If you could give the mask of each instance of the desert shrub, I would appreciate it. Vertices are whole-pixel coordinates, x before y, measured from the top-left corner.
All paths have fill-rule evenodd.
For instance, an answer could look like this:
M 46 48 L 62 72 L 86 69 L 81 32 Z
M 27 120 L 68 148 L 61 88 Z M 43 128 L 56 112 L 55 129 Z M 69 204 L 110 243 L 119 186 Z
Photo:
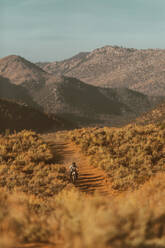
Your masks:
M 67 183 L 66 169 L 63 165 L 53 164 L 54 156 L 48 146 L 35 132 L 29 131 L 24 130 L 24 131 L 3 137 L 0 137 L 0 187 L 4 187 L 11 191 L 16 188 L 21 190 L 21 191 L 36 195 L 43 197 L 51 196 L 57 193 L 65 187 Z
M 155 125 L 151 124 L 146 126 L 131 125 L 121 128 L 92 128 L 82 129 L 70 131 L 68 135 L 72 141 L 79 145 L 83 153 L 90 157 L 91 164 L 99 167 L 105 170 L 110 178 L 112 185 L 114 189 L 123 190 L 130 188 L 134 189 L 147 180 L 156 173 L 161 171 L 164 172 L 165 170 L 165 164 L 164 151 L 165 147 L 164 143 L 165 137 L 165 131 L 161 125 Z
M 26 242 L 44 242 L 48 241 L 50 237 L 51 231 L 48 226 L 48 213 L 50 210 L 46 203 L 32 196 L 29 196 L 19 192 L 13 192 L 11 195 L 3 190 L 0 190 L 0 228 L 1 234 L 0 243 L 0 247 L 13 247 L 14 244 Z
M 165 174 L 158 174 L 155 178 L 151 179 L 136 191 L 118 195 L 115 198 L 111 197 L 103 197 L 99 195 L 89 196 L 74 189 L 69 187 L 58 194 L 53 196 L 49 201 L 30 195 L 15 192 L 10 194 L 0 190 L 0 226 L 1 234 L 0 245 L 3 241 L 3 247 L 9 247 L 10 244 L 33 242 L 41 242 L 54 243 L 57 245 L 60 241 L 61 247 L 76 248 L 104 248 L 109 247 L 118 248 L 133 247 L 137 248 L 146 247 L 150 247 L 163 248 L 165 243 L 165 194 Z
M 55 198 L 56 206 L 56 211 L 55 222 L 59 224 L 60 233 L 63 234 L 62 238 L 67 247 L 79 248 L 86 247 L 94 247 L 98 248 L 105 247 L 121 248 L 130 247 L 164 247 L 165 239 L 165 224 L 164 220 L 165 212 L 164 202 L 165 186 L 165 175 L 159 175 L 152 180 L 151 180 L 137 191 L 115 198 L 107 198 L 99 196 L 89 197 L 76 191 L 63 191 Z

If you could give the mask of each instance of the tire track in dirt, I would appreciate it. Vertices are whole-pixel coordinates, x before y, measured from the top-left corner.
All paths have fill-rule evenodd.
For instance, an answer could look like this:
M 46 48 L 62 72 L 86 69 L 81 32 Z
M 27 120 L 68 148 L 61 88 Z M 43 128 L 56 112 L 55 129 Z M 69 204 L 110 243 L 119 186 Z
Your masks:
M 61 245 L 62 246 L 58 245 L 58 246 L 54 244 L 50 244 L 40 243 L 34 243 L 30 244 L 25 244 L 14 247 L 11 248 L 58 248 L 56 247 L 60 248 L 64 247 Z
M 60 141 L 56 141 L 56 142 L 52 140 L 53 136 L 51 137 L 45 137 L 44 139 L 48 144 L 55 156 L 53 163 L 54 162 L 55 163 L 64 164 L 68 170 L 68 177 L 69 175 L 69 168 L 70 164 L 74 161 L 78 165 L 79 171 L 79 175 L 78 179 L 75 184 L 75 188 L 76 186 L 81 192 L 90 193 L 99 193 L 103 195 L 115 195 L 116 193 L 112 188 L 110 183 L 104 171 L 98 168 L 93 167 L 90 163 L 88 157 L 84 156 L 76 144 Z

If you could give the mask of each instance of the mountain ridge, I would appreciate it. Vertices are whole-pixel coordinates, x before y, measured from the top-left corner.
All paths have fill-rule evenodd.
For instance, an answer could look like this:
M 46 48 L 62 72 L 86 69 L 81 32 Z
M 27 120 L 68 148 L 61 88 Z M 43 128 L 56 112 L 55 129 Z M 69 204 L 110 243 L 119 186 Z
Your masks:
M 20 56 L 14 55 L 10 55 L 8 56 L 0 59 L 0 75 L 7 78 L 11 80 L 11 82 L 17 85 L 22 85 L 27 86 L 25 85 L 31 83 L 32 89 L 34 86 L 37 90 L 45 85 L 53 82 L 57 80 L 57 82 L 59 77 L 57 77 L 52 75 L 42 69 L 35 64 L 31 62 Z
M 91 52 L 85 53 L 83 59 L 78 55 L 66 60 L 59 62 L 55 62 L 47 63 L 42 66 L 42 63 L 38 65 L 46 71 L 53 74 L 64 75 L 64 76 L 75 77 L 80 80 L 86 83 L 98 86 L 107 87 L 125 87 L 141 92 L 145 94 L 154 95 L 165 95 L 165 72 L 164 68 L 165 62 L 165 49 L 144 49 L 124 48 L 116 46 L 107 46 L 96 49 Z
M 61 115 L 61 116 L 70 120 L 74 119 L 79 126 L 80 122 L 91 124 L 101 124 L 122 125 L 129 122 L 127 121 L 131 118 L 132 119 L 136 117 L 140 114 L 151 109 L 151 108 L 162 101 L 162 98 L 157 97 L 156 96 L 154 100 L 153 97 L 149 97 L 141 93 L 133 91 L 129 89 L 125 88 L 116 89 L 112 88 L 107 88 L 107 89 L 87 84 L 78 80 L 74 78 L 64 77 L 62 81 L 57 82 L 53 84 L 53 83 L 44 87 L 35 94 L 34 98 L 37 103 L 43 108 L 45 112 L 50 113 L 55 113 Z

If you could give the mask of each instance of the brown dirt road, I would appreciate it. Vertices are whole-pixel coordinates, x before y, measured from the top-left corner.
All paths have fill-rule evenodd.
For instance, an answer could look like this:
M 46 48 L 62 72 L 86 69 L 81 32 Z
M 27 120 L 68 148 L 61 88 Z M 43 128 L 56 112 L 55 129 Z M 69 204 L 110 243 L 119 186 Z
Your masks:
M 62 138 L 57 139 L 55 135 L 52 134 L 45 136 L 43 136 L 44 140 L 48 143 L 56 158 L 55 162 L 63 164 L 68 168 L 68 173 L 70 164 L 74 161 L 78 165 L 79 171 L 79 176 L 77 181 L 76 182 L 75 186 L 81 191 L 89 194 L 90 193 L 96 193 L 109 196 L 116 194 L 116 193 L 111 187 L 111 185 L 107 178 L 106 173 L 102 170 L 98 168 L 93 167 L 90 163 L 88 157 L 82 154 L 82 153 L 78 147 L 78 146 L 72 143 L 67 142 L 66 140 L 62 140 Z
M 40 243 L 33 243 L 29 244 L 24 244 L 14 247 L 11 248 L 63 248 L 63 246 L 61 245 L 50 244 Z

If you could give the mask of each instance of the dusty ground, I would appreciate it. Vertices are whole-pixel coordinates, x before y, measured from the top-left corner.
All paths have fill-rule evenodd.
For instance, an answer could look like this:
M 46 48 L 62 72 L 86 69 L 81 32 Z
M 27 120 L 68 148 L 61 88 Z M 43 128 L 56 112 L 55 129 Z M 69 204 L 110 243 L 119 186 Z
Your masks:
M 87 193 L 98 193 L 103 194 L 109 196 L 116 194 L 116 192 L 112 189 L 110 184 L 107 179 L 107 177 L 104 171 L 98 168 L 93 167 L 90 163 L 88 158 L 84 155 L 82 153 L 78 147 L 74 144 L 72 143 L 68 143 L 66 139 L 63 137 L 56 138 L 56 134 L 49 134 L 51 135 L 43 136 L 44 140 L 48 143 L 52 150 L 56 155 L 57 161 L 55 162 L 63 164 L 68 168 L 73 161 L 78 165 L 79 171 L 79 177 L 75 185 L 80 191 Z

